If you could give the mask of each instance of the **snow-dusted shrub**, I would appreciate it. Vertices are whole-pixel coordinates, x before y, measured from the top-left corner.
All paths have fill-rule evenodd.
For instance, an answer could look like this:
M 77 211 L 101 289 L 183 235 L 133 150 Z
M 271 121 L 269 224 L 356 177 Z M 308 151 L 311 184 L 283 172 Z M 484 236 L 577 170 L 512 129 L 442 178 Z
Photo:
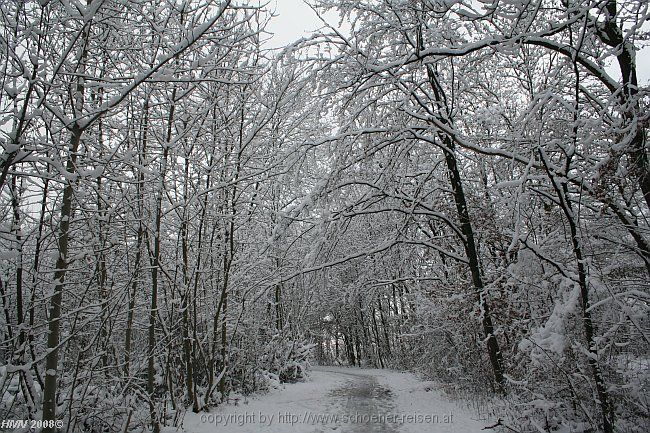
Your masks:
M 568 271 L 563 276 L 557 268 L 541 266 L 528 254 L 520 254 L 520 262 L 510 266 L 509 298 L 519 311 L 519 318 L 503 324 L 504 333 L 516 344 L 509 356 L 508 395 L 501 405 L 507 416 L 522 431 L 593 432 L 601 422 L 602 407 L 594 382 L 593 361 L 597 362 L 614 416 L 616 431 L 640 433 L 647 430 L 642 421 L 648 415 L 650 407 L 646 390 L 649 383 L 647 354 L 637 349 L 643 346 L 644 329 L 648 329 L 648 305 L 638 300 L 638 290 L 624 290 L 625 284 L 634 284 L 634 274 L 643 271 L 620 262 L 611 261 L 614 257 L 593 259 L 590 263 L 591 272 L 588 281 L 590 304 L 588 308 L 595 327 L 595 347 L 587 348 L 580 289 L 576 275 Z M 618 267 L 626 267 L 626 277 L 631 283 L 622 283 L 616 271 Z M 562 262 L 561 254 L 570 254 L 557 247 L 552 250 L 556 261 Z M 539 250 L 538 254 L 552 254 Z
M 294 382 L 304 379 L 309 364 L 308 360 L 313 349 L 314 345 L 305 340 L 291 340 L 283 338 L 277 334 L 272 336 L 268 343 L 264 346 L 261 359 L 261 365 L 267 370 L 275 374 L 281 383 L 290 382 Z

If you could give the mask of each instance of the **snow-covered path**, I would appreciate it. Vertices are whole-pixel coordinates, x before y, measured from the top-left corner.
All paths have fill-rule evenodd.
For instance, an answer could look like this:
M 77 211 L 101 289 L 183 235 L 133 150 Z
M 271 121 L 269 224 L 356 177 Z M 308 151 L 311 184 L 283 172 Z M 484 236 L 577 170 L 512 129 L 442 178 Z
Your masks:
M 389 370 L 363 369 L 344 367 L 314 367 L 307 382 L 286 385 L 267 394 L 233 405 L 225 405 L 208 414 L 186 414 L 182 430 L 189 433 L 229 432 L 238 433 L 262 432 L 267 433 L 425 433 L 473 433 L 481 431 L 489 422 L 477 420 L 475 414 L 444 397 L 432 382 L 421 382 L 414 375 Z

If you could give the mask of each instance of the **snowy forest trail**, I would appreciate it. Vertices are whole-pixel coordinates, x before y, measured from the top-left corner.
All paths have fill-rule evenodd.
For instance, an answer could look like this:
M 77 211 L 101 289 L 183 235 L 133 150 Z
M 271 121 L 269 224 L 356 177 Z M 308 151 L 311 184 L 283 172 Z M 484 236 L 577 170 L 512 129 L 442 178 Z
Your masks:
M 388 370 L 366 369 L 347 367 L 315 367 L 305 382 L 285 385 L 268 393 L 243 402 L 221 406 L 210 413 L 186 414 L 182 431 L 196 433 L 226 432 L 305 433 L 418 433 L 422 432 L 469 433 L 481 431 L 490 422 L 477 420 L 478 416 L 473 412 L 447 399 L 434 383 L 421 381 L 411 374 Z
M 650 0 L 525 1 L 287 0 L 88 0 L 84 1 L 0 1 L 0 279 L 0 431 L 28 421 L 42 433 L 371 432 L 397 433 L 502 431 L 539 432 L 650 433 L 650 385 Z M 297 38 L 282 47 L 271 42 L 277 7 L 290 11 Z M 311 364 L 378 366 L 419 373 L 432 383 L 402 372 L 345 367 L 307 367 Z M 317 23 L 313 27 L 293 12 L 300 3 Z M 457 404 L 446 399 L 443 389 L 470 402 Z

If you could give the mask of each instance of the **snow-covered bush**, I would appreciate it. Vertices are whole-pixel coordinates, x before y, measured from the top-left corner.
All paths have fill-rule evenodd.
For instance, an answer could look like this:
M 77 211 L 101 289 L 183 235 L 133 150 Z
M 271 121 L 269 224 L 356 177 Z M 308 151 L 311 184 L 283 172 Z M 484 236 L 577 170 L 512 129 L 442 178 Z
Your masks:
M 281 383 L 294 382 L 304 379 L 309 364 L 308 360 L 315 345 L 301 339 L 292 340 L 281 337 L 279 334 L 274 334 L 262 348 L 259 364 L 263 370 L 273 375 L 273 378 Z

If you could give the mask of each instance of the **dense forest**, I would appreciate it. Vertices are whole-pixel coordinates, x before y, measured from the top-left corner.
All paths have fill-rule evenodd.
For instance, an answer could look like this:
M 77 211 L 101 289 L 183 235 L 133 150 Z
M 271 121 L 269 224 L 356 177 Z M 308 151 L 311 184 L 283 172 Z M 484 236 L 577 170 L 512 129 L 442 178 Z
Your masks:
M 441 383 L 454 396 L 473 400 L 520 432 L 646 432 L 650 412 L 650 166 L 647 140 L 650 87 L 637 76 L 636 53 L 649 42 L 650 4 L 640 0 L 313 0 L 314 14 L 336 13 L 341 19 L 281 49 L 269 49 L 267 24 L 274 19 L 271 3 L 241 0 L 7 0 L 0 2 L 0 303 L 0 418 L 42 420 L 43 432 L 137 432 L 179 425 L 186 411 L 203 411 L 226 402 L 231 394 L 248 394 L 302 378 L 309 362 L 414 370 Z

